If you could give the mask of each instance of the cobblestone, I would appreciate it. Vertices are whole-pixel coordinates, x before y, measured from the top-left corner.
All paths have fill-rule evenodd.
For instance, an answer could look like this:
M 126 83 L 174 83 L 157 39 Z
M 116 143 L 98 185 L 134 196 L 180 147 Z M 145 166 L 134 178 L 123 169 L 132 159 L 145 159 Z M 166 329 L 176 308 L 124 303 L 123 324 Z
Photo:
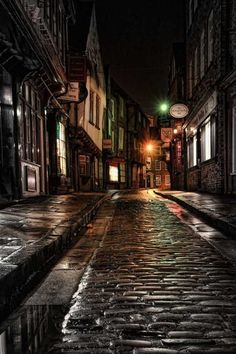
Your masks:
M 171 354 L 234 353 L 236 346 L 236 287 L 235 282 L 236 270 L 206 241 L 194 233 L 166 208 L 165 204 L 144 192 L 131 192 L 122 198 L 110 203 L 110 208 L 114 208 L 115 213 L 108 231 L 96 252 L 84 276 L 83 281 L 74 297 L 63 325 L 63 335 L 60 342 L 49 350 L 53 354 L 59 349 L 64 353 L 79 353 L 79 350 L 86 350 L 90 353 L 97 353 L 132 354 L 147 353 Z M 70 341 L 77 343 L 74 349 Z

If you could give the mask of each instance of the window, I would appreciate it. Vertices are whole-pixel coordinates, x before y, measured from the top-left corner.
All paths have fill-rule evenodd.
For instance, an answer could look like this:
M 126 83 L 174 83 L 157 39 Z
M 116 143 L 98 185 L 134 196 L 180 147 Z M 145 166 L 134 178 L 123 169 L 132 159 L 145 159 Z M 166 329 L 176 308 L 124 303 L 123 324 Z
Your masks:
M 156 185 L 157 187 L 161 185 L 161 175 L 156 175 Z
M 112 126 L 111 128 L 112 124 L 110 117 L 108 117 L 108 136 L 111 137 L 112 133 Z
M 236 173 L 236 106 L 233 107 L 232 122 L 232 173 Z
M 92 91 L 90 91 L 90 99 L 89 114 L 89 121 L 90 123 L 94 123 L 94 92 Z
M 112 98 L 110 101 L 110 112 L 112 121 L 116 120 L 115 119 L 115 112 L 114 101 Z
M 188 142 L 187 143 L 187 156 L 188 168 L 189 168 L 193 167 L 197 165 L 197 135 L 192 136 L 194 137 L 189 138 Z
M 160 171 L 161 169 L 161 161 L 155 160 L 155 170 L 156 170 Z
M 112 145 L 112 151 L 116 150 L 115 149 L 115 135 L 113 129 L 111 133 Z
M 214 157 L 216 153 L 216 126 L 215 117 L 212 117 L 207 119 L 204 123 L 201 128 L 201 161 L 205 161 L 210 159 Z
M 165 175 L 165 184 L 168 185 L 170 184 L 170 175 Z
M 119 103 L 120 113 L 120 117 L 122 117 L 123 119 L 124 115 L 124 101 L 122 97 L 119 97 Z
M 200 77 L 201 79 L 204 75 L 205 71 L 205 49 L 204 51 L 205 47 L 205 31 L 203 30 L 201 34 L 200 47 Z
M 66 145 L 65 130 L 65 126 L 60 122 L 58 122 L 57 125 L 57 147 L 58 165 L 58 172 L 61 174 L 66 175 Z
M 119 136 L 118 149 L 120 150 L 124 150 L 124 129 L 123 127 L 119 127 Z
M 124 163 L 120 163 L 120 181 L 121 183 L 125 183 L 126 180 L 125 175 L 125 165 Z
M 162 151 L 161 146 L 157 146 L 157 155 L 161 155 Z
M 79 155 L 79 165 L 80 175 L 86 176 L 90 176 L 91 174 L 91 172 L 90 157 L 86 155 Z
M 100 118 L 100 98 L 97 94 L 96 96 L 96 122 L 95 124 L 97 128 L 99 128 Z
M 109 166 L 109 180 L 112 182 L 117 182 L 119 181 L 118 168 L 117 166 Z
M 210 65 L 213 59 L 213 11 L 211 11 L 211 12 L 208 19 L 208 66 Z
M 164 168 L 167 172 L 168 168 L 167 163 L 164 162 Z
M 21 98 L 21 112 L 23 124 L 22 123 L 21 138 L 22 147 L 21 156 L 22 158 L 28 161 L 36 163 L 40 165 L 41 163 L 42 139 L 42 121 L 40 99 L 33 87 L 27 83 L 24 83 L 23 90 Z

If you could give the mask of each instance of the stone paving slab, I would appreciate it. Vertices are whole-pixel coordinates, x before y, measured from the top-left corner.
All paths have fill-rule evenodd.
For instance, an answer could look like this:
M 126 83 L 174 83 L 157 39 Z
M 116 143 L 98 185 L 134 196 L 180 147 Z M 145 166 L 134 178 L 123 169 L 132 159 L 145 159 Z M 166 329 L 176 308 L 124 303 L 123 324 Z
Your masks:
M 217 195 L 204 193 L 190 192 L 178 191 L 165 191 L 153 190 L 156 194 L 168 199 L 172 200 L 176 202 L 185 208 L 196 214 L 201 217 L 210 224 L 215 227 L 222 231 L 224 233 L 236 237 L 236 196 L 221 195 Z
M 0 318 L 1 320 L 11 311 L 16 307 L 32 286 L 63 252 L 68 247 L 78 238 L 80 232 L 90 221 L 102 203 L 115 192 L 107 193 L 75 193 L 67 195 L 53 196 L 23 201 L 6 207 L 0 211 Z

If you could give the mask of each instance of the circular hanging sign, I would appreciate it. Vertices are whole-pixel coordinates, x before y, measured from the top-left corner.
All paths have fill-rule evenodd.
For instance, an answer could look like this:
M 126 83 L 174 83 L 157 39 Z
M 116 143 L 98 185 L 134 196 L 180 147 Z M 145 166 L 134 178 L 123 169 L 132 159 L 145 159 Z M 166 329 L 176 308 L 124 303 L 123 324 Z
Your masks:
M 185 104 L 179 103 L 172 105 L 170 109 L 170 115 L 175 118 L 183 118 L 187 116 L 189 111 L 188 107 Z

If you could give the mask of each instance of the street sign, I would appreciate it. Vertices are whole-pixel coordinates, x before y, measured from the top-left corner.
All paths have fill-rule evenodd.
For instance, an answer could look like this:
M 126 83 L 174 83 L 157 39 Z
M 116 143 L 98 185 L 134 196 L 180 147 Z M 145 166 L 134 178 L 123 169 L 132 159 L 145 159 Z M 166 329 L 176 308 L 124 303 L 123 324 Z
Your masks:
M 170 109 L 170 115 L 175 118 L 183 118 L 187 116 L 189 111 L 188 107 L 185 104 L 179 103 L 172 105 Z
M 111 149 L 112 147 L 112 140 L 110 139 L 103 139 L 103 144 L 102 145 L 103 149 Z
M 171 128 L 161 128 L 161 139 L 163 142 L 167 142 L 167 143 L 171 142 L 171 141 L 173 137 L 173 129 Z
M 74 102 L 78 102 L 79 98 L 79 82 L 70 82 L 68 86 L 68 90 L 66 94 L 62 96 L 58 97 L 58 99 L 63 100 L 61 101 Z

